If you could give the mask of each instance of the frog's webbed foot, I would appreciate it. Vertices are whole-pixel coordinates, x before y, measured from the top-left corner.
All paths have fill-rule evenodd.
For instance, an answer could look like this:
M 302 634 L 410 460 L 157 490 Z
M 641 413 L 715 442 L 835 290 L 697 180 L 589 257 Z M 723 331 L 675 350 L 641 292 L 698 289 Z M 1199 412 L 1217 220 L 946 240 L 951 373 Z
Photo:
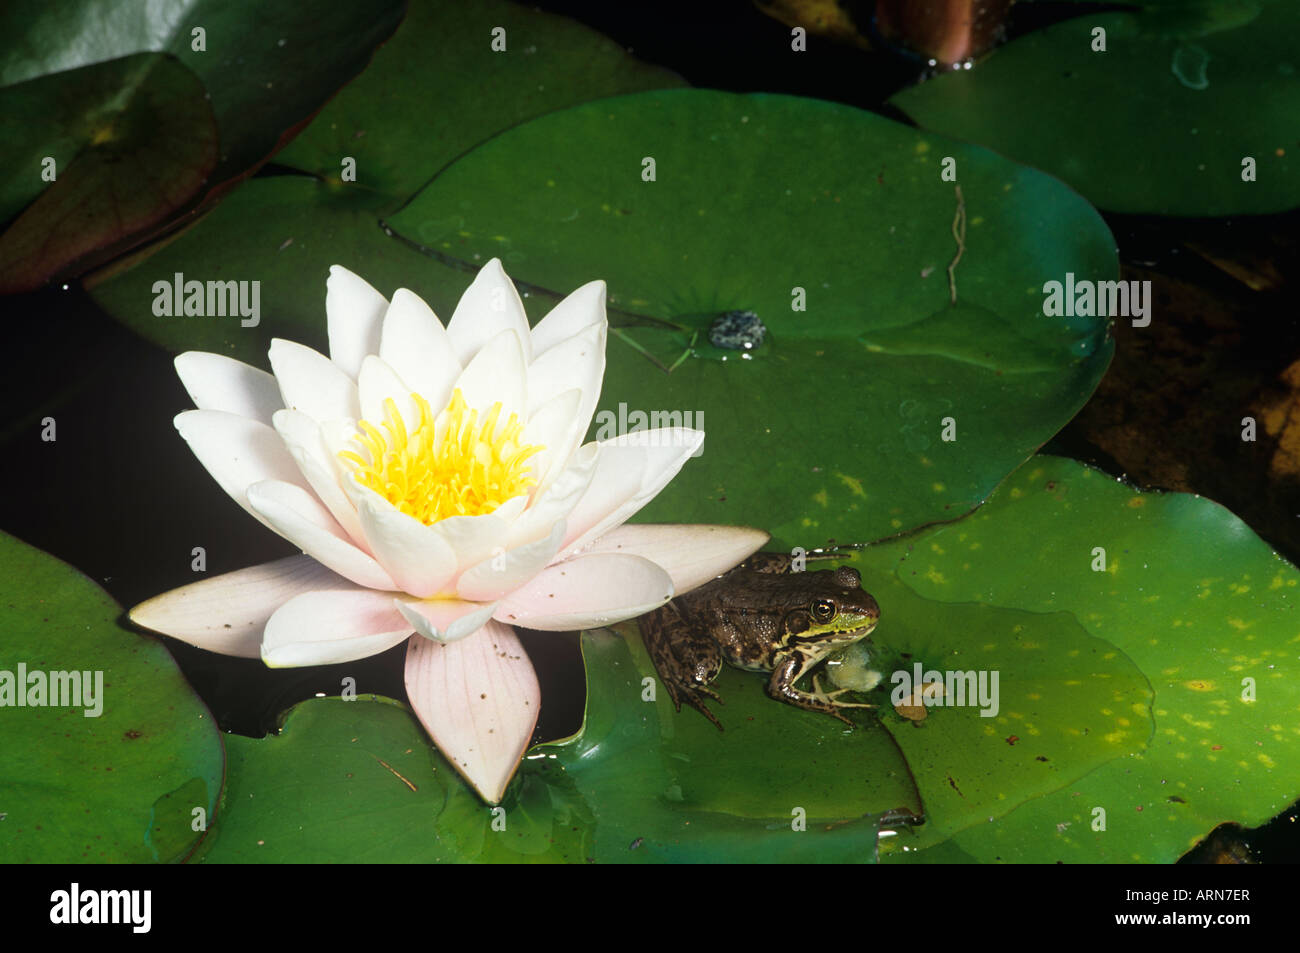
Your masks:
M 767 687 L 768 694 L 772 697 L 805 710 L 822 712 L 831 716 L 851 727 L 857 727 L 851 720 L 839 712 L 838 708 L 848 706 L 834 702 L 823 693 L 813 694 L 797 689 L 794 684 L 803 673 L 808 664 L 806 660 L 797 657 L 791 659 L 775 668 Z
M 698 696 L 707 695 L 720 704 L 725 704 L 717 692 L 709 687 L 700 685 L 684 686 L 680 696 L 672 685 L 667 685 L 670 697 L 673 701 L 677 712 L 681 712 L 681 701 L 685 700 L 689 705 L 699 711 L 715 725 L 719 731 L 724 731 L 723 725 Z
M 839 701 L 837 697 L 852 689 L 843 688 L 827 693 L 821 687 L 818 675 L 812 675 L 814 692 L 809 694 L 817 700 L 838 708 L 876 708 L 876 704 L 853 702 Z

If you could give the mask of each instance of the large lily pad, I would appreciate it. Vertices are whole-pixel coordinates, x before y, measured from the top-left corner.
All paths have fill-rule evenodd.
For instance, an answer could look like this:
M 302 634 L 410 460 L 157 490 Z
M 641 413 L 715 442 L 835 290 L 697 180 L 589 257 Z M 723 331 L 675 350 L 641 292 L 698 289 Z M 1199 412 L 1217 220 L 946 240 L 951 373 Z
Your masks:
M 1028 801 L 999 822 L 958 833 L 954 845 L 980 861 L 1172 862 L 1222 821 L 1257 826 L 1296 800 L 1300 786 L 1290 766 L 1300 762 L 1300 703 L 1296 595 L 1300 574 L 1224 508 L 1195 495 L 1139 493 L 1096 471 L 1069 460 L 1042 456 L 1023 467 L 973 517 L 879 548 L 868 556 L 871 563 L 899 558 L 897 576 L 920 595 L 955 607 L 974 601 L 1037 613 L 1069 613 L 1093 636 L 1111 643 L 1141 669 L 1153 686 L 1154 735 L 1147 749 L 1110 762 L 1054 793 Z M 1105 571 L 1094 571 L 1097 546 L 1105 549 Z M 1104 810 L 1105 830 L 1095 829 L 1099 808 Z M 1086 679 L 1090 668 L 1080 662 L 1079 677 Z M 1113 717 L 1129 717 L 1117 706 Z
M 890 101 L 925 128 L 982 144 L 1064 179 L 1102 208 L 1123 212 L 1197 216 L 1276 212 L 1300 205 L 1300 176 L 1296 176 L 1295 116 L 1300 109 L 1300 68 L 1293 41 L 1300 29 L 1300 6 L 1279 0 L 1152 4 L 1140 11 L 1094 13 L 1018 38 L 973 68 L 944 75 L 900 92 Z M 1105 30 L 1106 52 L 1093 52 L 1093 30 Z M 1255 160 L 1255 181 L 1243 181 L 1243 158 Z
M 894 735 L 918 786 L 928 820 L 915 836 L 897 841 L 914 849 L 933 845 L 968 827 L 988 826 L 1031 799 L 1062 788 L 1105 764 L 1143 750 L 1152 738 L 1151 687 L 1142 672 L 1110 642 L 1092 636 L 1067 612 L 1034 613 L 972 602 L 959 604 L 922 598 L 893 576 L 891 563 L 903 543 L 868 551 L 861 567 L 863 582 L 880 603 L 882 616 L 873 638 L 891 649 L 896 666 L 889 670 L 885 686 L 873 699 L 881 704 L 880 721 Z M 917 665 L 923 680 L 928 672 L 971 673 L 971 678 L 948 686 L 955 690 L 920 723 L 903 719 L 885 699 L 894 690 L 896 673 L 906 673 L 914 690 L 918 688 Z
M 75 863 L 176 861 L 193 850 L 213 816 L 222 782 L 223 759 L 220 735 L 208 711 L 184 681 L 168 651 L 156 640 L 121 628 L 121 608 L 94 583 L 64 563 L 13 538 L 0 533 L 0 720 L 3 724 L 3 755 L 0 759 L 0 861 L 7 863 Z M 36 686 L 44 682 L 43 707 L 33 707 Z M 102 684 L 102 695 L 87 699 L 83 687 Z M 16 707 L 16 689 L 24 690 L 25 707 Z M 60 702 L 81 702 L 53 707 L 57 680 Z M 21 670 L 30 681 L 16 684 Z
M 599 276 L 609 281 L 612 323 L 669 322 L 680 329 L 633 328 L 611 341 L 601 408 L 619 422 L 636 410 L 701 427 L 709 434 L 703 453 L 646 509 L 646 518 L 678 522 L 763 522 L 780 544 L 875 539 L 967 511 L 1075 413 L 1093 390 L 1112 353 L 1104 318 L 1046 319 L 1042 313 L 1044 281 L 1066 276 L 1112 279 L 1116 266 L 1112 238 L 1094 210 L 1058 182 L 986 151 L 944 140 L 848 107 L 797 98 L 672 89 L 596 101 L 523 124 L 492 139 L 450 166 L 388 224 L 441 260 L 473 262 L 499 254 L 514 278 L 558 292 Z M 723 352 L 708 344 L 707 329 L 719 311 L 753 309 L 768 328 L 767 340 L 751 353 Z M 941 159 L 954 157 L 969 227 L 955 274 L 957 303 L 952 305 L 946 270 L 954 258 L 958 190 L 940 178 Z M 692 354 L 669 375 L 646 358 L 645 351 L 671 367 L 677 355 Z M 957 440 L 940 440 L 948 416 L 956 421 Z M 646 158 L 655 160 L 654 181 L 643 179 Z

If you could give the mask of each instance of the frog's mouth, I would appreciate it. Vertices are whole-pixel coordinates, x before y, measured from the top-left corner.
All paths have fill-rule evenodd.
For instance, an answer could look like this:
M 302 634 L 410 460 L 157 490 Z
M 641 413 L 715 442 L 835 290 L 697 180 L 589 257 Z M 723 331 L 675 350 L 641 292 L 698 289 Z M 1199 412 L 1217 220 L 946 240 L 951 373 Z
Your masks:
M 878 623 L 878 618 L 865 615 L 848 620 L 850 624 L 848 628 L 838 627 L 827 631 L 823 636 L 836 644 L 853 642 L 871 635 Z

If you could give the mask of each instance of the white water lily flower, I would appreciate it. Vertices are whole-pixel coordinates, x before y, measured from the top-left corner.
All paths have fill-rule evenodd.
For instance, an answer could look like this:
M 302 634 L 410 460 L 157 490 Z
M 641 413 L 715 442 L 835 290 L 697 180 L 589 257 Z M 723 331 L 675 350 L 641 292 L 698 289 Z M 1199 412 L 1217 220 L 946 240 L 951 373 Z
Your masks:
M 660 491 L 701 444 L 703 432 L 672 427 L 583 444 L 602 385 L 607 327 L 603 281 L 576 289 L 531 330 L 515 287 L 495 258 L 480 270 L 445 327 L 421 299 L 403 288 L 389 301 L 346 268 L 331 267 L 326 299 L 330 356 L 278 338 L 268 351 L 273 375 L 218 354 L 188 352 L 176 358 L 177 371 L 198 409 L 179 414 L 175 424 L 205 468 L 239 505 L 304 553 L 166 592 L 132 609 L 133 622 L 217 653 L 261 658 L 271 667 L 345 663 L 387 650 L 407 639 L 406 682 L 410 703 L 437 746 L 488 802 L 499 801 L 532 736 L 541 702 L 536 675 L 510 625 L 566 631 L 608 624 L 643 614 L 736 564 L 767 541 L 762 531 L 720 526 L 622 525 Z

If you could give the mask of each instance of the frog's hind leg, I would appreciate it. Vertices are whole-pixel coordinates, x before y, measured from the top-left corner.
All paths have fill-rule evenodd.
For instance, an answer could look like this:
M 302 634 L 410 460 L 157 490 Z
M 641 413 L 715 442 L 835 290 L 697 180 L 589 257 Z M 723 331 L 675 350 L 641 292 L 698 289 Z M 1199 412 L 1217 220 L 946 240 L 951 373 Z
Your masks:
M 683 691 L 681 697 L 692 707 L 699 711 L 715 725 L 719 731 L 724 731 L 724 727 L 718 719 L 701 700 L 701 695 L 707 695 L 720 704 L 724 704 L 723 700 L 715 690 L 703 685 L 695 685 Z M 681 701 L 671 687 L 669 690 L 677 711 L 681 711 Z
M 724 727 L 702 701 L 706 696 L 722 704 L 720 695 L 709 686 L 720 670 L 723 660 L 716 644 L 696 632 L 675 603 L 671 603 L 640 618 L 639 627 L 645 645 L 662 683 L 668 692 L 676 711 L 680 712 L 683 701 L 700 711 L 721 731 Z

